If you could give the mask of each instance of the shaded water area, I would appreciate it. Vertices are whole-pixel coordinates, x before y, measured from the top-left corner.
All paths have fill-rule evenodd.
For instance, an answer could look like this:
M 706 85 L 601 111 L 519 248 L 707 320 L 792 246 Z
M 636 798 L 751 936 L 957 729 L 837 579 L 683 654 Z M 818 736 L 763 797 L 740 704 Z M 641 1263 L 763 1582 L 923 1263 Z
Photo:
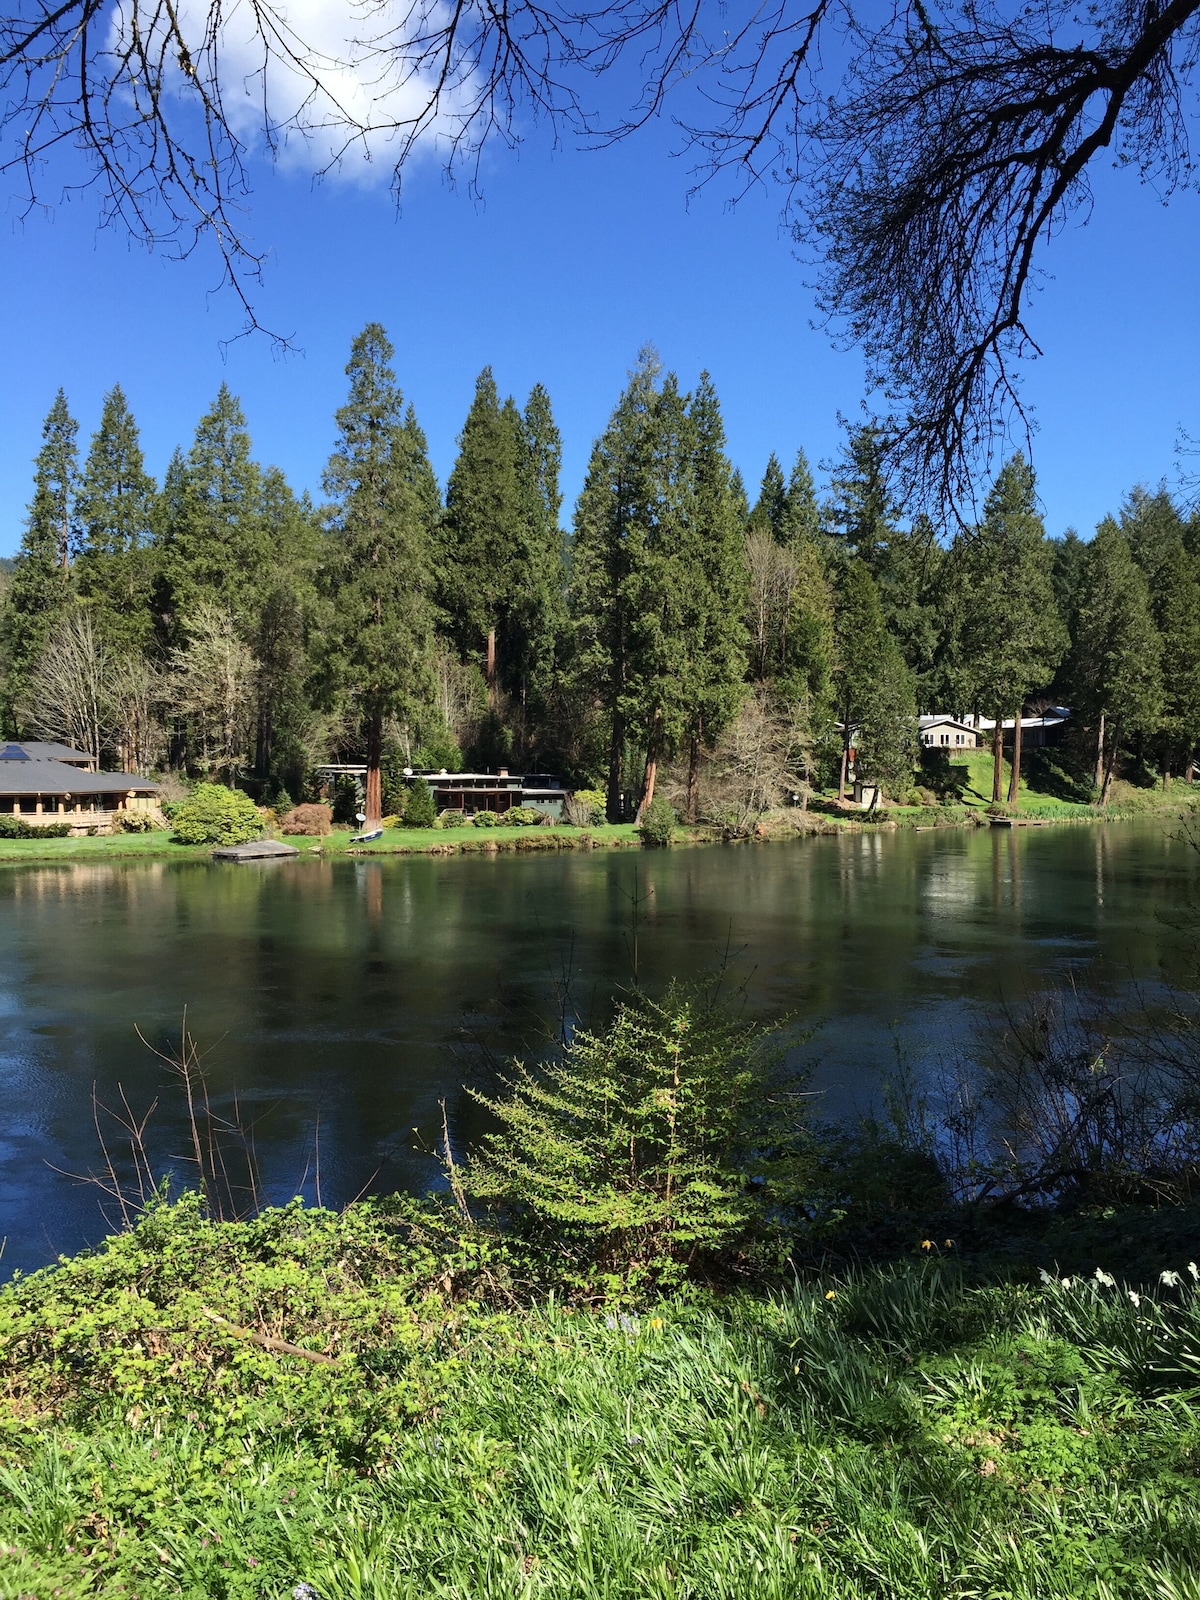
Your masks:
M 178 1037 L 183 1013 L 202 1048 L 215 1104 L 251 1118 L 268 1197 L 314 1196 L 318 1151 L 322 1201 L 338 1205 L 364 1189 L 424 1188 L 433 1180 L 443 1098 L 455 1139 L 468 1138 L 481 1124 L 463 1085 L 490 1083 L 494 1060 L 518 1051 L 534 1054 L 556 1033 L 565 992 L 572 1014 L 601 1021 L 634 971 L 648 987 L 712 972 L 729 957 L 754 1013 L 791 1016 L 816 1029 L 805 1047 L 829 1115 L 870 1105 L 899 1048 L 917 1072 L 934 1067 L 998 1007 L 1067 978 L 1128 1004 L 1163 985 L 1194 982 L 1188 938 L 1163 917 L 1200 898 L 1200 860 L 1168 822 L 1049 828 L 859 834 L 774 845 L 644 852 L 342 861 L 300 860 L 235 866 L 190 862 L 86 863 L 0 868 L 0 1237 L 8 1236 L 0 1276 L 40 1265 L 107 1232 L 94 1189 L 69 1177 L 99 1167 L 91 1097 L 143 1110 L 162 1093 L 150 1137 L 159 1162 L 185 1152 L 185 1124 L 166 1070 L 136 1035 L 163 1049 Z

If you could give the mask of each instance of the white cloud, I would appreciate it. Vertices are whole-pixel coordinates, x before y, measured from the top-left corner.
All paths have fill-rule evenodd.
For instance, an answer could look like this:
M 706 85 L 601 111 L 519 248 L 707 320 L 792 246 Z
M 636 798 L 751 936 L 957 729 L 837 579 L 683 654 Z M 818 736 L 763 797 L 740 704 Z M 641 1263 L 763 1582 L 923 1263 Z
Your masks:
M 447 145 L 459 126 L 459 116 L 473 96 L 475 86 L 469 63 L 459 61 L 433 118 L 425 116 L 435 81 L 411 41 L 433 36 L 451 13 L 444 0 L 287 0 L 277 5 L 234 0 L 222 8 L 215 56 L 224 109 L 232 130 L 253 149 L 266 149 L 265 121 L 275 128 L 275 158 L 284 169 L 329 175 L 366 186 L 388 182 L 415 119 L 423 119 L 417 147 L 429 151 Z M 203 51 L 211 14 L 206 0 L 185 0 L 174 9 L 201 76 L 213 57 Z M 128 2 L 116 8 L 112 30 L 119 38 L 128 22 Z

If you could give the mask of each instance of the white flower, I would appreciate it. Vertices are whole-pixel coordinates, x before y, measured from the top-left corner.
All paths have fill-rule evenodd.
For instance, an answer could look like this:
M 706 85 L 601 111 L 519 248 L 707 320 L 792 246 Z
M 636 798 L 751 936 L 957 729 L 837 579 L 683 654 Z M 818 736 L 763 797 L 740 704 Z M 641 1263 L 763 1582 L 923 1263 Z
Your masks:
M 1200 1269 L 1195 1261 L 1188 1262 L 1188 1270 L 1194 1280 L 1200 1281 Z
M 1161 1272 L 1159 1282 L 1165 1286 L 1172 1287 L 1180 1285 L 1182 1281 L 1181 1275 L 1177 1272 L 1168 1269 Z
M 1127 1292 L 1130 1300 L 1135 1307 L 1140 1307 L 1140 1295 L 1136 1292 L 1132 1290 L 1128 1290 Z
M 1110 1275 L 1102 1269 L 1098 1267 L 1095 1273 L 1095 1280 L 1102 1285 L 1108 1287 L 1116 1287 L 1116 1281 L 1114 1277 Z
M 1045 1286 L 1057 1281 L 1044 1269 L 1039 1269 L 1039 1276 L 1040 1280 Z

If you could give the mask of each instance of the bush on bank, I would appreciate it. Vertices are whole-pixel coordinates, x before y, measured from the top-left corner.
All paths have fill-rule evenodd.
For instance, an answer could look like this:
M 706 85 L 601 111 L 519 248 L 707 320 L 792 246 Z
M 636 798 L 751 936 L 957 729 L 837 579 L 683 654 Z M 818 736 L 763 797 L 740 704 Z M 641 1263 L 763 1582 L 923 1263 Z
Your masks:
M 252 800 L 244 792 L 216 784 L 200 783 L 172 810 L 173 836 L 177 842 L 190 845 L 231 845 L 255 839 L 262 831 L 262 820 Z

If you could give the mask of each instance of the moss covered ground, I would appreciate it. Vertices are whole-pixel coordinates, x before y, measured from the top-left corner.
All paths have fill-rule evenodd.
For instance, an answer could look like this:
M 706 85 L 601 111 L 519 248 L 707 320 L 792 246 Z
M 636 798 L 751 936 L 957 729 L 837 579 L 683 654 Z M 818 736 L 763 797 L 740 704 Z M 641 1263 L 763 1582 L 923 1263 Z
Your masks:
M 135 1231 L 0 1291 L 0 1596 L 41 1600 L 120 1596 L 124 1600 L 342 1600 L 707 1597 L 836 1600 L 1195 1600 L 1200 1566 L 1200 1301 L 1187 1242 L 1150 1244 L 1153 1231 L 1117 1219 L 1107 1237 L 1142 1252 L 1133 1278 L 1091 1238 L 1072 1263 L 993 1270 L 961 1260 L 952 1241 L 920 1238 L 889 1264 L 807 1272 L 777 1288 L 639 1304 L 572 1303 L 522 1290 L 482 1240 L 427 1232 L 417 1210 L 362 1204 L 338 1216 L 293 1205 L 241 1224 L 210 1223 L 190 1201 L 152 1209 Z

